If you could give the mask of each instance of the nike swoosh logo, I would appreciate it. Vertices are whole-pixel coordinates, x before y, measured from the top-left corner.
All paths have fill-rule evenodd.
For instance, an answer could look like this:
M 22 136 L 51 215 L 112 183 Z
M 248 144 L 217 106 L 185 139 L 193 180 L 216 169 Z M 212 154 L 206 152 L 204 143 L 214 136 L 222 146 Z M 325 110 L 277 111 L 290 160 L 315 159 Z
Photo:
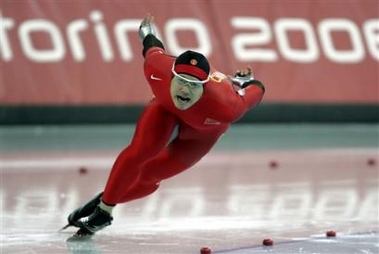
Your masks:
M 153 80 L 160 80 L 161 82 L 162 79 L 157 77 L 152 74 L 151 74 L 150 78 Z

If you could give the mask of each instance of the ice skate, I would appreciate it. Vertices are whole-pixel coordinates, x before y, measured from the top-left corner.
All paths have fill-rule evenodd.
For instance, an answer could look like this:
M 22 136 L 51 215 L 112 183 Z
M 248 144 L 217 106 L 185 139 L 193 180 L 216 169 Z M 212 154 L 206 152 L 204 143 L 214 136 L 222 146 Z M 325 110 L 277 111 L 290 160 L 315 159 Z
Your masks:
M 100 203 L 103 192 L 102 192 L 98 194 L 84 205 L 78 208 L 68 215 L 68 224 L 63 227 L 59 230 L 59 232 L 66 229 L 71 226 L 78 227 L 77 221 L 82 218 L 89 216 L 94 212 L 96 208 L 99 204 Z

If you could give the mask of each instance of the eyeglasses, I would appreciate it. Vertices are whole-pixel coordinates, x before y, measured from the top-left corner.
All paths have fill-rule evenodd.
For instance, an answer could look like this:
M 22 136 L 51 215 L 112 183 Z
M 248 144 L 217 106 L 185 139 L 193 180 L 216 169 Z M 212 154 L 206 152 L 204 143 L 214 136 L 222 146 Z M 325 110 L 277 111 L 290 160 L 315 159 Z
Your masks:
M 203 80 L 192 80 L 184 77 L 177 73 L 176 72 L 174 69 L 175 65 L 175 63 L 174 63 L 171 70 L 174 75 L 175 76 L 180 79 L 186 82 L 188 82 L 192 84 L 197 86 L 201 86 L 202 85 L 210 80 L 210 78 L 208 75 L 207 79 Z

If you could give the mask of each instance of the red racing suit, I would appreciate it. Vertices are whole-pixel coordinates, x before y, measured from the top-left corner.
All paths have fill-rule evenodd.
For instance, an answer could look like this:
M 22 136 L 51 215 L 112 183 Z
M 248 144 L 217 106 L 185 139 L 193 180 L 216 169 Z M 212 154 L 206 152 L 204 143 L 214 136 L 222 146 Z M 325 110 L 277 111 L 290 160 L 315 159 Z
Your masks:
M 161 47 L 152 47 L 146 50 L 144 68 L 145 76 L 153 92 L 153 98 L 145 108 L 136 126 L 135 133 L 129 146 L 122 151 L 117 158 L 110 173 L 103 195 L 103 201 L 107 204 L 115 204 L 127 202 L 150 194 L 158 188 L 161 181 L 171 177 L 187 169 L 199 161 L 212 148 L 219 138 L 228 128 L 231 124 L 243 116 L 245 112 L 259 103 L 263 97 L 264 89 L 259 86 L 251 85 L 245 88 L 245 92 L 243 96 L 236 92 L 229 78 L 212 67 L 210 73 L 212 79 L 204 85 L 204 92 L 199 100 L 187 110 L 180 110 L 175 107 L 170 94 L 170 86 L 173 75 L 171 69 L 176 57 L 168 55 Z M 176 136 L 171 138 L 177 126 L 179 131 Z

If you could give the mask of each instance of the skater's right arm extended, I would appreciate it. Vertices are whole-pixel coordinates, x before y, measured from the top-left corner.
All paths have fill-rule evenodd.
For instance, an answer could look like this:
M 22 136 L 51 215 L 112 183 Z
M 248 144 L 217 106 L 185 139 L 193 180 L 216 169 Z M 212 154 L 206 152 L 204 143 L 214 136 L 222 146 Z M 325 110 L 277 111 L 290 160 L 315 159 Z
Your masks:
M 141 40 L 143 44 L 143 56 L 145 57 L 146 53 L 150 48 L 154 47 L 158 47 L 164 50 L 164 46 L 162 42 L 156 37 L 156 33 L 154 27 L 154 17 L 149 14 L 143 19 L 139 28 L 139 35 Z

